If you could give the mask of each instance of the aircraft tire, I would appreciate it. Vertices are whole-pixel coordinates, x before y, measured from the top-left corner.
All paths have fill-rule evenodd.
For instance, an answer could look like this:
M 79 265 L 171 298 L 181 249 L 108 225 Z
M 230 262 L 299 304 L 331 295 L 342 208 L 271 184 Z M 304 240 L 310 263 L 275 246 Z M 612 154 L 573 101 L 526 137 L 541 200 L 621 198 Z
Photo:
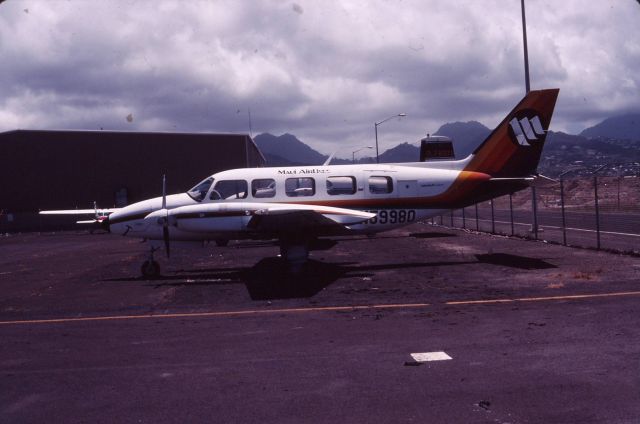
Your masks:
M 224 239 L 216 239 L 215 242 L 216 246 L 221 247 L 225 247 L 228 245 L 229 241 L 230 240 Z
M 141 272 L 143 277 L 153 279 L 159 277 L 160 273 L 160 267 L 157 261 L 151 260 L 147 260 L 142 264 L 141 268 Z

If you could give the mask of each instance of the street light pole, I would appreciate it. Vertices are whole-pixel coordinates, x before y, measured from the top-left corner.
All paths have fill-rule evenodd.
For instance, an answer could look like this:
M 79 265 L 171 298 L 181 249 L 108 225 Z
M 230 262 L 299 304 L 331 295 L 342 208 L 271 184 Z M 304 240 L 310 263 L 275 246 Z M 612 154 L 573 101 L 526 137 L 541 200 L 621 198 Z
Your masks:
M 378 129 L 377 131 L 378 126 L 387 121 L 391 119 L 396 117 L 400 117 L 401 118 L 406 116 L 406 113 L 398 113 L 400 114 L 393 115 L 381 121 L 377 122 L 374 123 L 375 134 L 376 148 L 376 163 L 379 163 L 379 153 L 378 134 Z
M 376 163 L 379 164 L 379 150 L 378 137 L 378 133 L 377 128 L 379 124 L 377 123 L 374 124 L 375 132 L 375 137 L 376 155 Z
M 371 149 L 374 147 L 372 146 L 366 146 L 361 148 L 360 148 L 354 151 L 352 151 L 352 163 L 356 164 L 355 163 L 355 154 L 360 151 L 366 149 Z

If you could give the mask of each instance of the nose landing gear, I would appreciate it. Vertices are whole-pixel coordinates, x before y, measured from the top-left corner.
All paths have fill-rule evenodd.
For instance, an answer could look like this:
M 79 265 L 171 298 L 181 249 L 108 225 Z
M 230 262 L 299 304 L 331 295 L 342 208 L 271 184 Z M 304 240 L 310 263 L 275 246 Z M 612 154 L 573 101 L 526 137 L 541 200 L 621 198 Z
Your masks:
M 144 261 L 141 267 L 141 272 L 143 277 L 149 279 L 154 279 L 160 276 L 160 266 L 158 262 L 154 260 L 154 252 L 160 248 L 151 246 L 150 248 L 148 260 Z

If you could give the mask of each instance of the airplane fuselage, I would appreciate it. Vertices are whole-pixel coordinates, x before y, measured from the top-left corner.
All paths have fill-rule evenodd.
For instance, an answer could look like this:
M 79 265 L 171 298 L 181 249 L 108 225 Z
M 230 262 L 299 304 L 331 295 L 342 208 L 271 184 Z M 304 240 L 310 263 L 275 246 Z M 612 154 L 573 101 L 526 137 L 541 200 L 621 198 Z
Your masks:
M 343 234 L 375 233 L 410 224 L 421 219 L 442 214 L 457 202 L 461 179 L 466 182 L 465 192 L 490 179 L 486 174 L 461 170 L 469 159 L 459 161 L 447 161 L 427 163 L 310 166 L 235 169 L 214 174 L 187 193 L 167 196 L 165 214 L 161 213 L 161 197 L 136 203 L 115 212 L 109 217 L 111 231 L 117 234 L 150 239 L 162 239 L 161 219 L 169 219 L 172 240 L 194 240 L 262 238 L 269 237 L 269 233 L 252 229 L 250 223 L 253 216 L 260 213 L 267 206 L 271 209 L 295 204 L 297 208 L 306 208 L 323 213 L 330 213 L 326 208 L 342 208 L 374 214 L 370 219 L 341 220 L 336 213 L 331 218 L 345 225 Z M 335 228 L 327 229 L 314 229 L 315 236 L 338 235 Z

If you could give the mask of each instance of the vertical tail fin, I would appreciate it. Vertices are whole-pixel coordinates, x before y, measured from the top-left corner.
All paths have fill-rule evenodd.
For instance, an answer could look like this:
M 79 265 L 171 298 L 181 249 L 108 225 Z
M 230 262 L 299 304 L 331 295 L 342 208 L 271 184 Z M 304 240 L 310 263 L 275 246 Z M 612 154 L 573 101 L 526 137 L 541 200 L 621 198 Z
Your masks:
M 559 91 L 559 89 L 547 89 L 543 90 L 530 91 L 473 153 L 473 156 L 464 171 L 472 171 L 485 173 L 495 177 L 524 177 L 532 175 L 536 172 Z

